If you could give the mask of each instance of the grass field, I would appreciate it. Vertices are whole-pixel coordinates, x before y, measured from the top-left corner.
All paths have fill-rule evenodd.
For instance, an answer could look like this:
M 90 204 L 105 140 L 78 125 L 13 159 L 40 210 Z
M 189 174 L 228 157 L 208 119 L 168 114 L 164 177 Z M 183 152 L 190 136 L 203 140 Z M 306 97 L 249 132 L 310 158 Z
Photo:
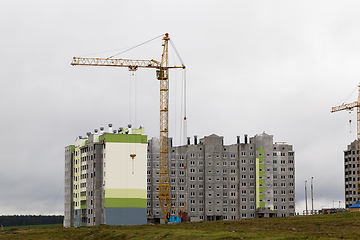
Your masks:
M 62 228 L 63 227 L 38 229 L 13 229 L 0 231 L 0 239 L 101 239 L 204 239 L 315 239 L 319 238 L 326 239 L 360 239 L 360 213 L 337 213 L 339 214 L 310 216 L 299 216 L 283 218 L 268 218 L 244 220 L 223 221 L 156 225 L 124 226 L 109 226 L 105 225 L 94 227 Z
M 4 230 L 17 229 L 38 229 L 47 228 L 58 227 L 62 227 L 63 224 L 48 224 L 44 225 L 32 225 L 16 226 L 11 226 L 3 227 Z

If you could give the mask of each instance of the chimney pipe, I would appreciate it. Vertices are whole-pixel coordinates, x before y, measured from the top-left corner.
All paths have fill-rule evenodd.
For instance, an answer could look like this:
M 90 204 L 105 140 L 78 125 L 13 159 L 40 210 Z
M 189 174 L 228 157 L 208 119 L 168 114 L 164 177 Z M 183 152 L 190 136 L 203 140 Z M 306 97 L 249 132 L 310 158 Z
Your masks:
M 98 133 L 98 129 L 94 129 L 94 133 L 97 134 Z
M 190 145 L 190 137 L 187 137 L 187 145 Z
M 128 134 L 132 134 L 132 128 L 131 130 L 132 125 L 130 124 L 128 124 Z
M 248 138 L 247 139 L 248 135 L 246 134 L 244 135 L 245 139 L 245 144 L 247 144 Z
M 194 145 L 197 145 L 197 135 L 194 135 Z
M 114 132 L 112 130 L 112 124 L 108 124 L 109 129 L 108 132 L 110 133 Z
M 237 136 L 237 144 L 240 144 L 240 136 Z
M 118 133 L 121 134 L 123 130 L 123 127 L 119 127 Z
M 100 127 L 100 133 L 103 134 L 104 132 L 104 127 Z

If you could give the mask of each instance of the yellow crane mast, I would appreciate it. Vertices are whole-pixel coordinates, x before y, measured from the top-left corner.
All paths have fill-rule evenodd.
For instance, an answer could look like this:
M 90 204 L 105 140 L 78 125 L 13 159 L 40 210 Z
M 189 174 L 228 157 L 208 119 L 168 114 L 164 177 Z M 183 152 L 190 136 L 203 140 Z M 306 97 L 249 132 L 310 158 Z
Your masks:
M 331 113 L 338 112 L 338 111 L 347 110 L 351 111 L 354 110 L 355 107 L 357 111 L 357 157 L 358 165 L 357 163 L 358 169 L 358 179 L 359 179 L 360 175 L 360 130 L 360 84 L 359 82 L 358 89 L 358 100 L 354 102 L 347 104 L 342 103 L 344 104 L 338 106 L 332 107 Z M 357 182 L 357 189 L 358 201 L 360 201 L 360 184 L 359 180 Z
M 165 222 L 168 222 L 170 218 L 170 211 L 173 206 L 171 202 L 168 169 L 168 133 L 169 119 L 168 115 L 169 103 L 169 69 L 174 68 L 180 68 L 185 69 L 185 65 L 179 66 L 169 66 L 168 45 L 170 39 L 168 33 L 166 33 L 163 38 L 162 46 L 163 50 L 161 60 L 160 62 L 152 59 L 150 60 L 115 59 L 111 58 L 88 58 L 74 57 L 71 65 L 102 66 L 123 67 L 127 67 L 131 71 L 135 71 L 139 68 L 156 68 L 157 79 L 160 81 L 160 171 L 159 194 L 160 203 L 165 220 Z M 179 212 L 174 208 L 176 214 L 179 216 Z

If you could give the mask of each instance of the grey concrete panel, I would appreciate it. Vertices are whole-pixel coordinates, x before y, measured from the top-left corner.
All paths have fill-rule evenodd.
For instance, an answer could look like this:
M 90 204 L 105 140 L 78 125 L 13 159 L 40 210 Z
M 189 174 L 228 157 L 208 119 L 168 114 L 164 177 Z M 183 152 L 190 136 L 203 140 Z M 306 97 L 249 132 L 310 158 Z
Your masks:
M 106 210 L 106 224 L 109 225 L 136 225 L 147 224 L 147 209 L 145 208 L 117 208 L 107 207 Z

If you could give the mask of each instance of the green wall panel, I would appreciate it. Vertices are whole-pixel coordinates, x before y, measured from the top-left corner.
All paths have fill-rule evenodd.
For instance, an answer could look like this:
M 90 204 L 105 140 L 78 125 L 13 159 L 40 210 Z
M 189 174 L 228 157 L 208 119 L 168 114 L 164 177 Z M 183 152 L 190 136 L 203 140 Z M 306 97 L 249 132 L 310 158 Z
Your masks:
M 259 152 L 258 150 L 259 154 L 265 154 L 265 152 L 264 148 L 259 148 Z
M 101 136 L 103 141 L 108 142 L 112 142 L 129 143 L 140 143 L 147 144 L 147 136 L 145 135 L 126 134 L 103 134 L 105 135 Z
M 105 207 L 128 207 L 147 208 L 147 199 L 135 198 L 105 198 Z

